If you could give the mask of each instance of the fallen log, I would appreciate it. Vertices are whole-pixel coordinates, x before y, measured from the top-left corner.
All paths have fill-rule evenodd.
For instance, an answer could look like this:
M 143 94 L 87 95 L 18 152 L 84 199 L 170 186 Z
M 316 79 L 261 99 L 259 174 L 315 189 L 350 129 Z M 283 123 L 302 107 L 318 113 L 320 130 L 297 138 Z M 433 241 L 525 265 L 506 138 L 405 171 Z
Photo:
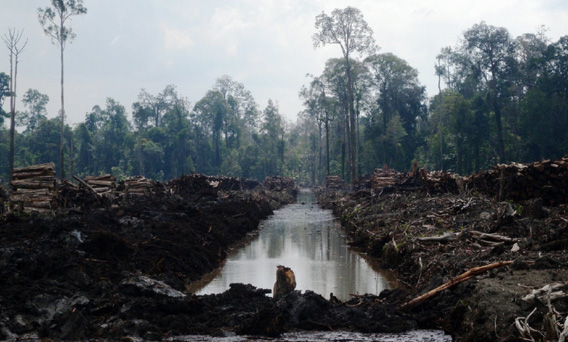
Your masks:
M 443 242 L 447 242 L 456 240 L 460 237 L 462 233 L 445 232 L 445 233 L 439 236 L 423 237 L 417 237 L 416 240 L 423 242 L 428 241 Z
M 104 174 L 106 175 L 94 176 L 87 176 L 83 179 L 88 182 L 94 180 L 107 181 L 114 181 L 114 177 L 113 176 L 109 174 Z
M 86 182 L 82 180 L 78 177 L 75 175 L 73 175 L 73 178 L 78 181 L 81 185 L 88 189 L 91 193 L 95 195 L 97 198 L 101 196 Z
M 114 185 L 114 181 L 108 180 L 110 181 L 98 180 L 85 180 L 86 182 L 92 186 L 107 187 L 115 186 Z
M 402 305 L 402 309 L 410 309 L 419 305 L 428 299 L 434 296 L 440 292 L 472 278 L 488 270 L 511 264 L 514 261 L 502 261 L 486 265 L 472 268 L 458 276 L 436 288 L 421 295 L 407 302 Z

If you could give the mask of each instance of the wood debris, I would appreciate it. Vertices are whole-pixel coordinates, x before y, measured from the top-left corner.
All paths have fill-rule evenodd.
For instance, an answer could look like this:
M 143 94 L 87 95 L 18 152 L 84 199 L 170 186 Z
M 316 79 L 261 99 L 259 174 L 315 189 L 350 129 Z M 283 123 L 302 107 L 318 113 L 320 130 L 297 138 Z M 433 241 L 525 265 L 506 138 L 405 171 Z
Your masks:
M 542 198 L 544 205 L 555 205 L 568 202 L 568 157 L 564 157 L 556 160 L 546 160 L 529 164 L 512 163 L 508 164 L 499 164 L 486 171 L 469 176 L 465 180 L 467 187 L 483 193 L 500 201 L 506 200 L 519 201 L 524 201 L 536 198 Z
M 432 297 L 440 292 L 445 290 L 458 284 L 468 280 L 478 275 L 483 273 L 488 270 L 503 266 L 510 265 L 513 261 L 502 261 L 482 266 L 475 267 L 463 273 L 438 287 L 403 304 L 402 307 L 404 309 L 410 309 L 419 305 L 428 299 Z

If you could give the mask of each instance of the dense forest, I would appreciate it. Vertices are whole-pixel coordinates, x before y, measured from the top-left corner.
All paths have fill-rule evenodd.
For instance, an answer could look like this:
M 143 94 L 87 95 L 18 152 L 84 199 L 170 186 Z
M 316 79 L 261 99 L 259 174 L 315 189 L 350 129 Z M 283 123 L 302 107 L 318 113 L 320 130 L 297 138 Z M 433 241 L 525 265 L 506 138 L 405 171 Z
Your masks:
M 432 63 L 432 72 L 439 77 L 438 93 L 428 99 L 417 71 L 400 56 L 379 50 L 361 12 L 349 7 L 316 17 L 315 48 L 328 44 L 337 44 L 338 57 L 327 61 L 321 75 L 310 75 L 298 93 L 305 106 L 295 123 L 285 122 L 276 100 L 260 106 L 246 87 L 227 75 L 220 76 L 202 98 L 193 104 L 172 85 L 165 85 L 162 92 L 153 95 L 142 88 L 135 104 L 121 104 L 110 96 L 104 104 L 96 104 L 81 123 L 71 126 L 63 124 L 63 145 L 65 174 L 82 176 L 110 173 L 119 178 L 132 175 L 141 175 L 158 180 L 166 180 L 191 172 L 261 179 L 269 175 L 290 176 L 305 184 L 320 184 L 328 174 L 340 176 L 348 181 L 372 172 L 376 167 L 388 167 L 403 171 L 408 170 L 414 161 L 431 170 L 443 170 L 464 174 L 475 172 L 497 163 L 512 161 L 527 162 L 563 156 L 568 149 L 568 35 L 552 42 L 544 31 L 512 37 L 507 29 L 480 22 L 462 33 L 456 46 L 441 47 L 439 55 Z M 15 112 L 14 167 L 54 161 L 59 169 L 62 120 L 47 112 L 48 96 L 35 89 L 27 89 L 20 98 L 24 110 Z M 9 110 L 0 108 L 0 178 L 5 185 L 10 173 L 10 145 Z M 12 95 L 8 73 L 0 71 L 0 101 L 8 103 Z

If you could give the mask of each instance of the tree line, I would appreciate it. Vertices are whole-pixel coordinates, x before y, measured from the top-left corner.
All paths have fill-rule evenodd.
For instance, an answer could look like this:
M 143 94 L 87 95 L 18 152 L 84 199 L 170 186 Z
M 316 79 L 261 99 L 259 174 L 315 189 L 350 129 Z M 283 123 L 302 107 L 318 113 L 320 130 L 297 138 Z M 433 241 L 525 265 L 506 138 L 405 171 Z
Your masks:
M 330 15 L 323 13 L 316 18 L 316 33 L 313 38 L 316 47 L 322 44 L 338 44 L 343 57 L 328 60 L 321 75 L 309 75 L 310 81 L 299 91 L 305 106 L 296 128 L 305 134 L 305 164 L 311 183 L 321 183 L 328 174 L 339 175 L 348 180 L 370 173 L 377 167 L 388 167 L 404 171 L 409 170 L 414 160 L 427 169 L 469 174 L 499 163 L 514 161 L 527 162 L 563 156 L 568 150 L 568 35 L 551 42 L 544 28 L 536 33 L 527 33 L 515 38 L 504 28 L 481 23 L 474 25 L 463 33 L 457 45 L 442 48 L 435 61 L 433 71 L 438 78 L 438 93 L 429 99 L 418 77 L 418 71 L 401 58 L 391 53 L 380 53 L 359 9 L 335 9 Z
M 193 105 L 170 84 L 157 94 L 141 90 L 128 118 L 126 107 L 112 98 L 87 113 L 84 121 L 73 127 L 66 125 L 63 119 L 48 119 L 45 108 L 49 98 L 37 90 L 28 89 L 21 99 L 25 110 L 16 113 L 15 119 L 22 132 L 15 132 L 15 166 L 53 161 L 68 174 L 86 175 L 111 173 L 118 177 L 140 174 L 160 181 L 192 172 L 238 176 L 260 180 L 269 175 L 291 176 L 305 184 L 321 184 L 327 175 L 338 175 L 351 182 L 381 166 L 406 171 L 414 161 L 429 169 L 468 174 L 501 162 L 514 161 L 526 162 L 563 156 L 568 148 L 568 35 L 552 42 L 543 30 L 513 38 L 506 28 L 492 26 L 482 22 L 465 31 L 455 46 L 443 47 L 433 64 L 433 73 L 438 76 L 438 93 L 429 98 L 416 70 L 402 58 L 391 53 L 379 53 L 371 30 L 359 9 L 347 7 L 318 15 L 315 20 L 314 48 L 329 44 L 338 45 L 338 58 L 328 59 L 321 75 L 308 75 L 307 83 L 298 91 L 304 107 L 295 123 L 286 123 L 272 99 L 262 111 L 249 90 L 228 76 L 221 76 L 200 100 Z M 0 174 L 6 181 L 9 174 L 9 129 L 0 127 Z M 11 96 L 8 74 L 0 73 L 0 101 Z M 10 116 L 0 109 L 0 121 Z M 61 158 L 69 161 L 60 167 Z
M 269 100 L 267 106 L 261 110 L 248 90 L 240 83 L 222 75 L 202 99 L 193 105 L 178 92 L 175 85 L 167 85 L 162 92 L 154 94 L 142 89 L 136 102 L 132 104 L 132 119 L 128 118 L 126 107 L 111 97 L 102 105 L 96 105 L 85 115 L 85 119 L 74 127 L 64 126 L 66 169 L 66 174 L 83 176 L 110 173 L 120 178 L 132 175 L 141 175 L 158 180 L 165 180 L 194 172 L 198 173 L 240 176 L 253 179 L 264 179 L 267 175 L 284 174 L 284 122 L 276 102 Z M 22 102 L 25 110 L 16 114 L 16 126 L 21 127 L 21 132 L 16 131 L 15 167 L 53 161 L 60 173 L 59 153 L 61 118 L 47 118 L 46 106 L 50 97 L 30 88 L 23 96 Z M 3 126 L 0 132 L 0 149 L 2 157 L 8 156 L 8 131 Z M 6 181 L 9 174 L 8 163 L 2 163 L 0 171 Z

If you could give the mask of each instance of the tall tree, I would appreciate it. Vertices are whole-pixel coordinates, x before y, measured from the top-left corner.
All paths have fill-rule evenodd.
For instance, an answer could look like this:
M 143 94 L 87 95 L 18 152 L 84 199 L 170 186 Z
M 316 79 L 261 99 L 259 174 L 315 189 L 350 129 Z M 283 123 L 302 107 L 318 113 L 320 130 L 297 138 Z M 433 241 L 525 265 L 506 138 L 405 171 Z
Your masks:
M 13 169 L 14 165 L 14 142 L 15 120 L 16 97 L 17 81 L 17 73 L 19 60 L 19 56 L 27 44 L 27 40 L 20 45 L 20 40 L 22 39 L 23 31 L 16 32 L 15 28 L 8 29 L 8 34 L 4 35 L 3 39 L 9 51 L 10 61 L 10 135 L 10 156 L 9 160 L 10 168 L 10 173 Z
M 505 150 L 503 134 L 502 113 L 502 107 L 500 103 L 500 83 L 503 84 L 503 79 L 514 59 L 515 44 L 506 28 L 488 25 L 484 22 L 480 22 L 464 33 L 464 48 L 469 58 L 476 69 L 477 74 L 484 80 L 487 85 L 491 99 L 492 108 L 494 112 L 497 137 L 497 152 L 501 163 L 505 161 Z
M 318 31 L 313 37 L 314 47 L 324 46 L 327 44 L 335 44 L 340 45 L 346 65 L 346 70 L 348 102 L 349 150 L 350 154 L 349 158 L 351 181 L 355 182 L 357 177 L 356 148 L 356 116 L 354 102 L 354 84 L 352 79 L 350 58 L 353 53 L 374 52 L 376 48 L 372 30 L 364 19 L 360 10 L 352 7 L 348 7 L 342 10 L 340 9 L 335 9 L 330 16 L 322 12 L 321 14 L 317 16 L 315 26 Z
M 67 41 L 71 42 L 76 36 L 70 27 L 68 27 L 68 23 L 71 17 L 77 15 L 86 14 L 87 10 L 83 5 L 83 0 L 51 0 L 52 7 L 38 8 L 38 15 L 39 21 L 43 28 L 45 34 L 51 38 L 54 45 L 58 43 L 60 51 L 61 73 L 61 108 L 60 113 L 61 119 L 60 152 L 61 179 L 65 179 L 64 144 L 65 110 L 64 103 L 64 51 Z
M 374 89 L 377 94 L 376 99 L 377 115 L 382 123 L 377 131 L 382 132 L 381 141 L 381 156 L 382 162 L 399 168 L 403 168 L 410 163 L 416 147 L 415 135 L 417 122 L 421 117 L 425 117 L 425 107 L 423 103 L 425 96 L 425 87 L 421 85 L 418 79 L 418 71 L 412 67 L 404 60 L 391 53 L 370 55 L 365 61 L 372 73 Z M 401 159 L 399 153 L 405 152 L 407 159 Z M 402 148 L 398 148 L 397 144 L 403 144 Z M 389 142 L 395 145 L 389 148 Z M 388 153 L 388 149 L 394 149 Z

